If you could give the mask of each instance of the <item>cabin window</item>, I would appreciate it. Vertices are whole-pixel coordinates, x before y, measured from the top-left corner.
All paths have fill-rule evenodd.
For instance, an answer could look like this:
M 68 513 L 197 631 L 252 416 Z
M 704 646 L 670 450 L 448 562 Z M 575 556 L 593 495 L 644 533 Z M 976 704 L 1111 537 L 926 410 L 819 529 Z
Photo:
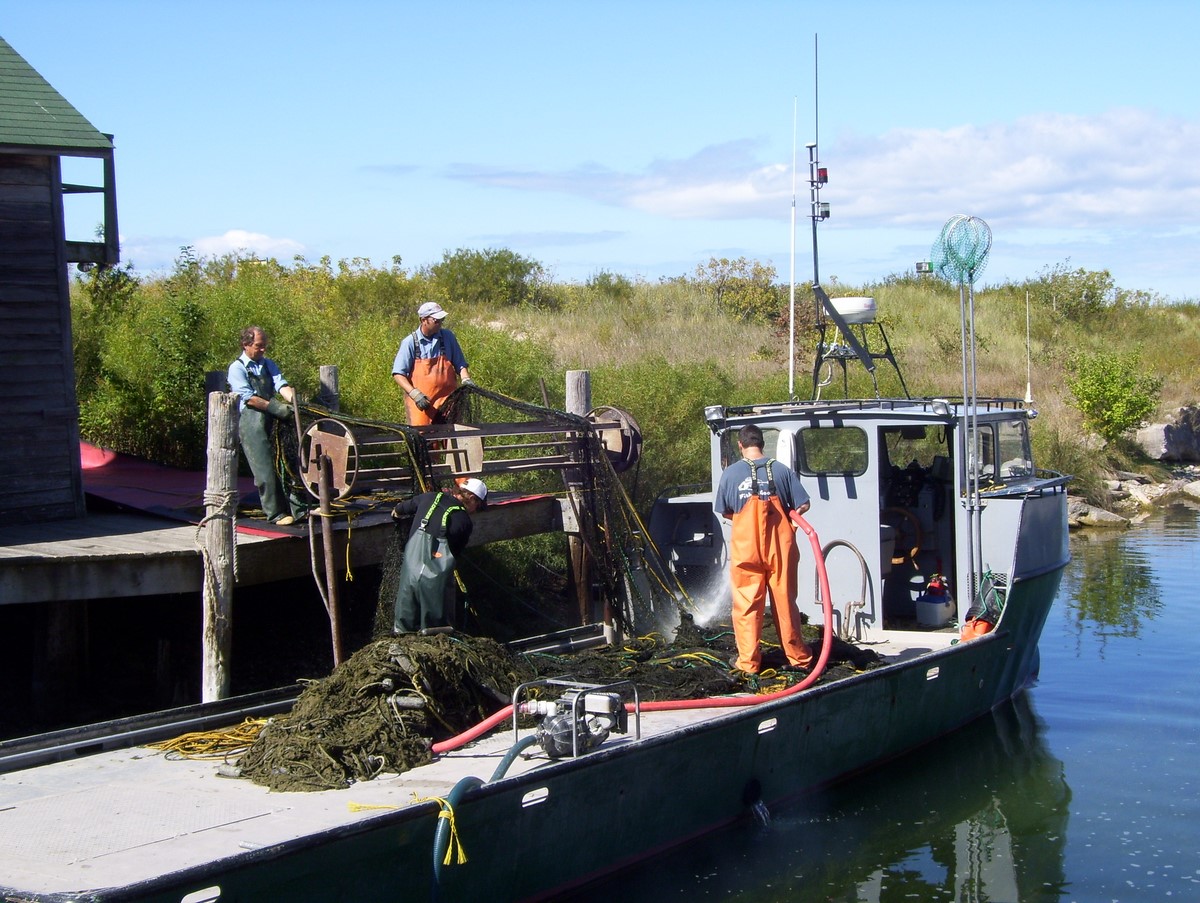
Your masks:
M 868 461 L 868 444 L 866 431 L 856 427 L 834 426 L 804 428 L 796 436 L 796 472 L 810 476 L 834 475 L 843 476 L 859 476 L 866 472 Z
M 1001 481 L 1032 476 L 1034 472 L 1028 426 L 1025 420 L 990 421 L 979 425 L 973 446 L 973 463 L 978 462 L 980 479 L 984 482 Z
M 722 469 L 737 461 L 741 460 L 742 456 L 738 447 L 738 439 L 739 431 L 735 429 L 729 429 L 722 435 L 721 450 L 721 463 Z M 764 454 L 775 459 L 780 430 L 773 428 L 762 428 L 764 439 Z
M 948 457 L 947 432 L 943 426 L 921 425 L 908 425 L 900 427 L 886 427 L 879 430 L 884 453 L 883 464 L 902 469 L 919 467 L 930 471 L 939 465 L 938 459 Z
M 1000 462 L 1000 479 L 1007 479 L 1032 476 L 1034 472 L 1027 421 L 1023 420 L 1009 420 L 997 423 L 998 458 Z

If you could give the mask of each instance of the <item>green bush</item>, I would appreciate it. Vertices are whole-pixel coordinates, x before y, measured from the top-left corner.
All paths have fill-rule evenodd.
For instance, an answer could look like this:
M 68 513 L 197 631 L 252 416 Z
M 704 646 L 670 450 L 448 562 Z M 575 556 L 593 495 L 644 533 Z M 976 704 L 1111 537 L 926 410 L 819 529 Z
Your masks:
M 1068 359 L 1067 385 L 1084 420 L 1084 425 L 1110 443 L 1139 426 L 1155 411 L 1162 384 L 1162 378 L 1143 372 L 1139 350 L 1125 352 L 1077 352 Z
M 430 271 L 434 284 L 442 299 L 475 305 L 517 306 L 527 304 L 540 307 L 552 305 L 554 294 L 542 291 L 545 274 L 541 263 L 506 249 L 491 249 L 481 250 L 459 249 L 453 253 L 445 252 L 442 261 L 432 266 Z
M 788 300 L 775 283 L 776 271 L 772 266 L 742 257 L 735 260 L 711 258 L 707 263 L 696 267 L 695 278 L 697 283 L 711 294 L 715 307 L 744 321 L 768 323 L 774 321 L 784 310 Z
M 606 271 L 602 271 L 590 277 L 586 283 L 587 288 L 597 295 L 615 301 L 625 303 L 631 302 L 634 297 L 634 283 L 625 276 Z

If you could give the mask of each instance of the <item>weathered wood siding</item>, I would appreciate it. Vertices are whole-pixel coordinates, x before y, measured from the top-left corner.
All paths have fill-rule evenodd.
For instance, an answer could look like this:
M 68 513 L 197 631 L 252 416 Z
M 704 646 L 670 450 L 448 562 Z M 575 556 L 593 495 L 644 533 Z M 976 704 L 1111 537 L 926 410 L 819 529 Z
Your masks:
M 61 174 L 58 156 L 0 154 L 0 334 L 3 338 L 0 363 L 8 387 L 0 401 L 0 442 L 5 451 L 0 489 L 0 520 L 11 523 L 78 517 L 85 513 L 79 454 L 78 410 L 75 391 L 69 291 L 64 250 Z

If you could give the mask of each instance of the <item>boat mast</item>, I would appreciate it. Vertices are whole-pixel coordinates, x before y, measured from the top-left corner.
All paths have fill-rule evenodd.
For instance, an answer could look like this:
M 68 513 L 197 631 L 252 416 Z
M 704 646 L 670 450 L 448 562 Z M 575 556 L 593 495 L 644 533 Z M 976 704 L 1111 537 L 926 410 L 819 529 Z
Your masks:
M 793 97 L 793 139 L 792 162 L 792 186 L 790 240 L 790 274 L 789 315 L 788 392 L 789 398 L 794 398 L 795 344 L 795 282 L 796 218 L 796 179 L 797 159 L 796 146 L 797 124 L 797 98 Z
M 830 213 L 829 204 L 820 201 L 820 187 L 828 182 L 828 171 L 820 166 L 817 154 L 819 131 L 819 99 L 818 36 L 814 34 L 814 141 L 806 144 L 809 155 L 810 216 L 812 226 L 813 288 L 816 319 L 823 338 L 825 321 L 832 321 L 847 346 L 863 365 L 872 378 L 878 397 L 878 385 L 875 375 L 876 367 L 872 356 L 853 334 L 843 317 L 837 312 L 820 283 L 817 232 L 817 223 L 829 218 Z M 818 371 L 825 348 L 822 337 L 817 353 L 813 377 L 813 391 L 815 399 L 818 389 Z

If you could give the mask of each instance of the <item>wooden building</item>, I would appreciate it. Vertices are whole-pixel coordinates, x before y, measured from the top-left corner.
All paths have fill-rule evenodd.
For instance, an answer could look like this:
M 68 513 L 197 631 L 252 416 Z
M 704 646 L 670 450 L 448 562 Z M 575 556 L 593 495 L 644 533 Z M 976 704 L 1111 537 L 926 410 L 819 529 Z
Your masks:
M 1 400 L 6 479 L 0 482 L 0 523 L 23 523 L 79 517 L 85 513 L 79 450 L 79 414 L 75 388 L 68 267 L 73 263 L 113 266 L 119 259 L 112 136 L 101 133 L 0 37 L 0 329 L 3 335 L 0 365 L 8 386 Z M 103 194 L 102 242 L 66 241 L 63 196 L 82 192 Z M 63 183 L 63 157 L 98 158 L 102 163 L 102 185 L 83 185 Z

